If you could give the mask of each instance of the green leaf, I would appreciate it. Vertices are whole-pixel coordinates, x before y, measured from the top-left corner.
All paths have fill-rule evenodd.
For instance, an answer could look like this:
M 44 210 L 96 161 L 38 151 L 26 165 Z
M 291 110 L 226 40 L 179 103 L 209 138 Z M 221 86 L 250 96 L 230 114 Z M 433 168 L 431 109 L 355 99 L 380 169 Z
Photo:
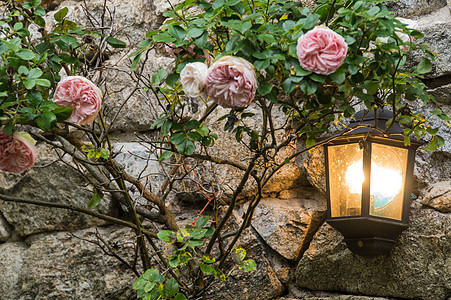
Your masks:
M 13 134 L 15 130 L 15 121 L 13 118 L 13 120 L 7 123 L 3 128 L 3 133 L 8 136 L 14 135 Z
M 61 107 L 52 111 L 53 113 L 56 117 L 58 122 L 61 122 L 67 120 L 71 115 L 73 111 L 73 109 L 69 107 Z
M 183 294 L 179 293 L 175 295 L 175 300 L 187 300 L 186 296 Z
M 32 79 L 36 79 L 42 76 L 43 72 L 39 69 L 38 68 L 35 68 L 31 69 L 28 73 L 27 78 Z
M 157 237 L 161 240 L 167 242 L 172 242 L 173 240 L 172 236 L 174 236 L 174 232 L 169 230 L 163 230 L 159 232 L 158 231 Z
M 126 48 L 127 45 L 126 42 L 123 41 L 112 37 L 111 36 L 106 39 L 106 41 L 107 43 L 114 48 Z
M 99 150 L 100 154 L 100 157 L 104 159 L 108 159 L 109 158 L 109 154 L 108 150 L 107 150 L 104 148 L 100 148 Z
M 202 261 L 209 264 L 214 263 L 216 261 L 215 258 L 209 255 L 207 256 L 204 255 L 202 258 Z
M 304 69 L 300 66 L 296 66 L 294 69 L 296 76 L 306 76 L 312 74 L 312 72 L 310 71 L 308 71 Z
M 184 141 L 176 146 L 177 149 L 180 153 L 190 155 L 194 153 L 195 147 L 194 143 L 190 140 L 189 139 L 185 139 Z
M 173 152 L 169 150 L 165 150 L 167 151 L 163 152 L 163 154 L 159 156 L 158 160 L 161 162 L 161 161 L 169 159 L 171 156 L 172 158 Z
M 23 50 L 19 50 L 16 54 L 18 57 L 24 60 L 33 60 L 31 59 L 35 58 L 35 54 L 31 51 L 27 49 L 21 49 Z
M 170 259 L 168 263 L 170 267 L 175 268 L 180 265 L 180 262 L 176 256 L 175 258 L 171 259 Z
M 320 16 L 316 14 L 309 14 L 302 27 L 303 30 L 306 31 L 307 31 L 313 28 L 319 19 Z
M 172 73 L 174 74 L 169 74 L 166 78 L 166 84 L 171 87 L 175 87 L 178 80 L 180 76 L 178 73 Z
M 375 95 L 377 93 L 380 83 L 376 81 L 368 81 L 366 85 L 367 94 L 371 95 Z
M 136 289 L 140 289 L 141 288 L 145 285 L 147 281 L 141 277 L 137 279 L 134 283 L 132 288 L 136 290 Z
M 27 67 L 22 65 L 22 67 L 21 65 L 18 69 L 18 73 L 20 74 L 27 75 L 28 73 L 29 72 Z
M 314 82 L 310 80 L 304 80 L 300 85 L 302 91 L 306 93 L 308 95 L 314 94 L 316 91 L 318 87 L 318 85 Z
M 203 136 L 207 136 L 208 135 L 210 131 L 207 126 L 203 125 L 201 127 L 197 128 L 196 129 L 197 132 Z
M 202 141 L 202 135 L 201 135 L 197 132 L 188 132 L 188 134 L 187 134 L 190 139 L 195 141 L 200 142 Z
M 292 82 L 291 78 L 289 77 L 283 82 L 282 86 L 285 93 L 289 94 L 296 88 L 296 84 Z
M 239 269 L 243 271 L 243 272 L 247 272 L 254 271 L 256 270 L 257 266 L 254 260 L 253 259 L 249 259 L 245 261 L 244 261 L 239 265 Z
M 37 85 L 45 87 L 50 87 L 51 85 L 50 81 L 46 79 L 40 78 L 33 80 L 35 81 Z
M 230 21 L 225 21 L 221 22 L 221 25 L 228 27 L 229 27 L 233 30 L 237 31 L 243 35 L 247 31 L 252 27 L 252 24 L 249 22 L 244 21 L 240 20 L 228 20 Z
M 208 36 L 206 30 L 202 35 L 195 39 L 194 42 L 196 46 L 202 49 L 205 48 L 206 42 L 207 44 Z
M 190 234 L 187 230 L 183 228 L 183 229 L 178 230 L 176 234 L 176 238 L 178 242 L 185 242 L 190 238 Z
M 425 58 L 418 64 L 417 68 L 417 72 L 420 74 L 422 74 L 429 73 L 432 69 L 432 65 L 431 61 L 427 58 Z
M 47 131 L 51 129 L 55 124 L 55 123 L 57 120 L 56 116 L 51 112 L 46 111 L 37 117 L 37 124 L 42 130 Z
M 144 292 L 149 293 L 156 285 L 156 283 L 154 282 L 146 282 L 144 286 Z
M 340 84 L 344 82 L 346 78 L 346 75 L 344 71 L 337 71 L 329 75 L 332 80 L 337 83 Z
M 215 10 L 219 8 L 225 4 L 225 0 L 217 0 L 213 2 L 212 6 L 213 10 Z
M 165 69 L 161 69 L 152 75 L 152 84 L 155 85 L 160 85 L 168 74 L 168 73 Z
M 205 237 L 206 233 L 207 233 L 208 229 L 196 229 L 198 230 L 194 230 L 191 234 L 191 238 L 194 239 L 201 239 L 201 238 Z
M 276 43 L 277 43 L 277 42 L 273 35 L 266 33 L 262 33 L 264 34 L 259 34 L 257 37 L 260 41 L 270 43 L 268 44 Z
M 262 96 L 269 94 L 273 88 L 273 84 L 272 83 L 268 83 L 264 85 L 258 87 L 257 92 Z
M 200 268 L 202 272 L 206 274 L 210 274 L 214 272 L 215 271 L 214 267 L 211 266 L 207 264 L 202 264 L 204 263 L 200 264 Z
M 193 27 L 189 28 L 186 34 L 186 37 L 191 38 L 196 38 L 202 35 L 205 31 L 205 29 L 197 27 Z
M 234 252 L 232 254 L 232 259 L 237 263 L 243 261 L 246 256 L 246 250 L 242 248 L 236 248 Z
M 157 35 L 153 36 L 153 40 L 156 42 L 161 42 L 170 43 L 176 41 L 176 38 L 175 38 L 168 33 L 166 32 L 164 32 Z
M 39 91 L 35 90 L 28 92 L 26 97 L 27 99 L 28 104 L 32 106 L 33 107 L 38 107 L 41 103 L 43 99 L 42 95 Z
M 381 9 L 377 6 L 373 6 L 373 7 L 369 9 L 367 13 L 369 14 L 367 15 L 373 16 L 377 14 L 380 10 Z
M 131 65 L 131 69 L 134 70 L 136 69 L 141 57 L 142 53 L 141 53 L 137 55 L 136 55 L 133 60 Z
M 255 68 L 260 71 L 261 70 L 265 69 L 270 65 L 270 61 L 268 60 L 259 60 L 254 63 Z
M 23 24 L 22 22 L 18 22 L 14 24 L 13 29 L 16 31 L 18 31 L 23 28 Z
M 198 218 L 195 224 L 196 227 L 200 228 L 205 227 L 205 226 L 210 218 L 212 217 L 209 216 L 202 216 Z
M 185 29 L 178 25 L 173 25 L 175 26 L 170 27 L 168 31 L 169 34 L 176 38 L 177 41 L 181 41 L 185 39 L 186 33 Z
M 101 199 L 102 198 L 100 193 L 96 189 L 91 199 L 88 204 L 88 207 L 92 209 L 97 207 L 100 203 Z
M 46 11 L 41 7 L 39 7 L 35 10 L 34 14 L 38 17 L 42 17 L 46 15 Z M 44 23 L 45 25 L 45 20 Z
M 160 283 L 159 282 L 163 281 L 161 279 L 161 275 L 160 275 L 158 270 L 156 269 L 149 269 L 139 278 L 142 278 L 148 281 Z
M 24 86 L 28 89 L 32 89 L 35 85 L 36 84 L 35 80 L 31 79 L 25 79 L 23 80 Z
M 226 5 L 229 6 L 233 6 L 238 4 L 241 3 L 241 0 L 226 0 Z
M 179 290 L 179 286 L 177 282 L 174 278 L 171 278 L 165 283 L 164 288 L 164 292 L 165 296 L 170 298 L 175 296 L 175 295 Z
M 199 127 L 200 126 L 200 122 L 196 120 L 191 120 L 189 121 L 184 125 L 184 129 L 188 131 Z
M 69 10 L 67 7 L 65 7 L 63 8 L 56 13 L 55 12 L 54 19 L 58 22 L 62 22 L 62 21 L 67 14 Z

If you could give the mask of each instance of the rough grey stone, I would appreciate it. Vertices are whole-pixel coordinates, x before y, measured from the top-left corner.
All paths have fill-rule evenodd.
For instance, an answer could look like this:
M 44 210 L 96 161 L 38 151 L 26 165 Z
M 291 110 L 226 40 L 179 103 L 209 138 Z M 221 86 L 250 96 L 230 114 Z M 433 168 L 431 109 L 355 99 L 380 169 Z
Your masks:
M 250 229 L 245 229 L 233 248 L 243 248 L 247 251 L 246 259 L 252 259 L 256 262 L 257 270 L 246 273 L 236 268 L 236 263 L 232 261 L 226 263 L 223 270 L 226 275 L 234 268 L 235 268 L 225 282 L 214 285 L 207 295 L 207 299 L 247 300 L 260 299 L 273 299 L 282 294 L 284 288 L 271 265 L 265 255 L 265 250 L 262 245 L 258 241 L 257 237 L 252 233 Z M 234 212 L 224 232 L 236 230 L 243 220 Z M 231 239 L 224 242 L 226 248 Z
M 408 298 L 417 298 L 433 300 L 444 300 L 451 295 L 451 243 L 451 215 L 438 212 L 431 209 L 414 209 L 411 214 L 410 228 L 403 232 L 390 255 L 371 258 L 359 256 L 350 252 L 347 248 L 340 233 L 327 224 L 323 225 L 316 235 L 313 241 L 298 265 L 296 272 L 296 282 L 299 287 L 317 290 L 337 291 L 363 295 Z
M 449 46 L 451 39 L 451 21 L 446 23 L 425 24 L 419 22 L 420 30 L 425 36 L 422 38 L 414 41 L 418 43 L 425 43 L 430 45 L 430 50 L 438 54 L 438 56 L 432 63 L 433 68 L 431 72 L 424 75 L 428 78 L 434 78 L 451 74 L 451 50 Z M 410 61 L 408 64 L 414 63 L 418 64 L 425 56 L 417 51 L 413 51 L 409 56 Z
M 424 15 L 428 14 L 447 5 L 447 0 L 398 0 L 396 1 L 390 1 L 385 4 L 399 16 L 404 17 L 408 17 Z
M 441 212 L 446 213 L 451 213 L 451 181 L 445 181 L 443 182 L 439 182 L 431 186 L 425 195 L 421 203 L 425 205 L 433 208 Z
M 97 241 L 94 228 L 86 230 L 76 231 L 73 236 L 66 232 L 60 232 L 56 234 L 34 237 L 30 247 L 25 252 L 21 268 L 14 269 L 6 275 L 18 274 L 18 282 L 13 289 L 0 290 L 0 294 L 7 299 L 35 300 L 80 299 L 92 300 L 111 299 L 137 299 L 131 287 L 136 278 L 134 274 L 115 258 L 107 255 L 96 245 L 85 240 Z M 115 252 L 131 264 L 133 261 L 133 234 L 127 229 L 113 226 L 106 228 L 97 228 L 99 233 L 111 246 L 116 243 Z M 13 297 L 11 293 L 18 292 L 18 297 Z
M 19 271 L 22 267 L 25 254 L 27 248 L 25 244 L 18 242 L 13 242 L 11 243 L 6 243 L 0 244 L 0 299 L 4 300 L 11 299 L 18 299 L 18 295 L 17 284 L 20 279 L 20 275 Z
M 252 226 L 264 241 L 274 250 L 287 259 L 292 260 L 297 260 L 302 253 L 308 246 L 308 244 L 315 233 L 324 221 L 326 216 L 326 206 L 323 198 L 316 196 L 308 198 L 304 195 L 300 195 L 301 199 L 282 200 L 276 199 L 263 199 L 255 210 L 253 219 Z
M 0 213 L 0 242 L 4 242 L 8 240 L 11 236 L 12 232 L 11 231 L 11 227 L 6 220 L 1 212 Z
M 439 103 L 443 105 L 442 110 L 443 108 L 445 113 L 450 114 L 451 112 L 451 83 L 441 85 L 432 89 L 428 90 L 428 93 L 434 96 L 435 100 Z
M 3 194 L 15 197 L 42 201 L 62 203 L 87 208 L 93 193 L 84 178 L 75 168 L 57 160 L 57 156 L 43 143 L 37 145 L 38 158 L 35 166 L 21 173 L 6 173 L 0 172 L 0 190 Z M 45 231 L 62 230 L 82 228 L 106 224 L 105 221 L 83 214 L 67 210 L 44 207 L 28 204 L 0 201 L 0 210 L 8 222 L 14 227 L 17 234 L 23 236 Z M 96 210 L 109 214 L 114 213 L 115 205 L 106 196 Z
M 117 162 L 118 162 L 124 166 L 126 172 L 132 176 L 142 181 L 145 186 L 151 188 L 154 192 L 158 192 L 158 188 L 164 179 L 163 171 L 155 155 L 150 150 L 150 149 L 143 144 L 130 142 L 132 143 L 116 143 L 113 147 L 113 151 L 120 152 L 115 158 Z M 139 192 L 134 190 L 132 194 L 135 200 L 141 199 Z
M 302 168 L 303 172 L 307 177 L 310 183 L 322 193 L 325 194 L 326 192 L 326 177 L 325 168 L 324 147 L 318 147 L 314 149 L 309 153 L 305 153 L 297 158 L 296 163 Z M 298 150 L 301 150 L 302 144 L 304 143 L 298 143 Z
M 451 127 L 447 126 L 445 122 L 436 116 L 433 116 L 428 112 L 438 107 L 430 104 L 425 104 L 418 100 L 413 106 L 415 112 L 422 112 L 428 119 L 428 123 L 431 127 L 439 129 L 437 135 L 441 136 L 446 141 L 444 145 L 432 152 L 421 150 L 416 152 L 414 176 L 418 184 L 422 187 L 435 184 L 437 182 L 451 180 L 451 172 L 449 172 L 451 165 Z M 441 106 L 444 111 L 448 111 L 451 106 Z M 430 137 L 426 136 L 422 138 L 426 142 L 430 142 Z

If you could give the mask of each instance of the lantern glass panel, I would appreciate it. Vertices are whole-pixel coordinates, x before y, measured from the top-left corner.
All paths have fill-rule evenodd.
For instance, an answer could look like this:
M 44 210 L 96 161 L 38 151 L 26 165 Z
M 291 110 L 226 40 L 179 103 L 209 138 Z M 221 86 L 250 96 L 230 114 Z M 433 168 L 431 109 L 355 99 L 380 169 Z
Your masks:
M 402 212 L 407 164 L 408 150 L 396 147 L 374 143 L 372 144 L 371 167 L 370 204 L 370 215 L 400 220 L 402 219 Z
M 363 169 L 362 165 L 363 157 L 363 150 L 361 150 L 358 143 L 351 143 L 342 145 L 328 146 L 329 174 L 330 203 L 331 211 L 331 217 L 357 216 L 361 214 L 361 199 L 363 179 Z

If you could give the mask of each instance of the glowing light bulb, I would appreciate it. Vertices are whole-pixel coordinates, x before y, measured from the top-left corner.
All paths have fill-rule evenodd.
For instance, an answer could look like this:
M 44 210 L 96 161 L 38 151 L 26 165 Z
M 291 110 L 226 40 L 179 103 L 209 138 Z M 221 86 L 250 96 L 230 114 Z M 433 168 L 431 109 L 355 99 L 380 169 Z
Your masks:
M 402 186 L 402 181 L 403 177 L 401 172 L 399 170 L 384 168 L 377 165 L 373 163 L 371 173 L 371 193 L 374 197 L 374 207 L 379 208 L 384 206 L 393 200 L 400 191 Z
M 364 181 L 363 164 L 361 160 L 357 162 L 356 162 L 349 167 L 347 171 L 345 176 L 346 180 L 346 182 L 349 188 L 349 192 L 352 194 L 356 193 L 359 194 L 362 192 L 362 185 Z
M 403 181 L 402 173 L 398 170 L 381 167 L 373 163 L 371 170 L 371 194 L 374 198 L 374 207 L 379 208 L 384 206 L 394 199 L 401 189 Z M 363 164 L 361 160 L 351 165 L 348 169 L 345 176 L 348 187 L 351 194 L 355 193 L 360 194 L 362 190 L 362 185 L 365 179 L 363 169 Z

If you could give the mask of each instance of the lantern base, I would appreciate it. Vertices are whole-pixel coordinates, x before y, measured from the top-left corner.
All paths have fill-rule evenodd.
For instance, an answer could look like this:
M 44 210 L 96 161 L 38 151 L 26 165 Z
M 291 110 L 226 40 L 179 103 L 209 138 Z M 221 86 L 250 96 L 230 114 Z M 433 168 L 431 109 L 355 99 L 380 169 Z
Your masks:
M 348 247 L 352 252 L 361 256 L 371 256 L 386 255 L 390 253 L 394 246 L 396 241 L 394 240 L 383 239 L 375 238 L 368 238 L 366 239 L 344 239 Z
M 408 226 L 407 224 L 401 222 L 383 218 L 371 217 L 350 217 L 330 218 L 326 222 L 343 234 L 344 240 L 351 251 L 362 256 L 370 256 L 385 255 L 389 254 L 395 244 L 398 237 Z

